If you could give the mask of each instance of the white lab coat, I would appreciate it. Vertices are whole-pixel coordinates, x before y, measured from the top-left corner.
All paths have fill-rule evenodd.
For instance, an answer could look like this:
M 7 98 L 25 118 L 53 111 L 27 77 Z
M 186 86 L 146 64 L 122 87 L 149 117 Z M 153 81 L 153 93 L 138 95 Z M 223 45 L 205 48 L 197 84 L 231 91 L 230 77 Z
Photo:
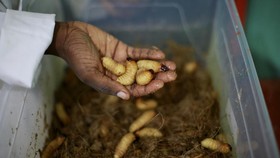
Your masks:
M 18 10 L 21 1 L 11 0 L 0 0 L 5 6 L 0 3 L 0 17 L 1 29 L 0 42 L 3 48 L 0 48 L 0 64 L 2 68 L 0 71 L 4 77 L 0 82 L 0 142 L 0 157 L 10 158 L 31 157 L 40 157 L 39 150 L 42 150 L 48 135 L 47 125 L 50 124 L 52 113 L 53 95 L 56 85 L 55 79 L 59 78 L 58 66 L 63 67 L 54 60 L 50 59 L 50 57 L 41 59 L 46 48 L 49 44 L 52 38 L 52 30 L 54 26 L 54 15 L 50 14 L 41 14 L 11 11 L 7 11 L 6 8 L 11 9 Z M 41 69 L 42 73 L 35 73 L 39 76 L 34 87 L 30 88 L 34 79 L 34 74 L 28 75 L 24 72 L 33 72 L 37 69 Z M 44 4 L 51 0 L 40 1 L 39 2 L 46 7 Z M 17 66 L 21 66 L 23 69 L 17 73 Z M 4 82 L 7 76 L 15 77 Z M 40 62 L 41 68 L 36 65 Z M 25 4 L 29 0 L 24 0 Z M 23 10 L 27 9 L 23 5 Z M 19 87 L 17 83 L 22 83 Z M 51 14 L 53 11 L 49 11 Z M 28 80 L 22 80 L 24 78 Z M 22 82 L 17 82 L 21 80 Z
M 38 66 L 42 58 L 45 51 L 51 42 L 55 23 L 55 14 L 44 14 L 28 12 L 20 11 L 22 6 L 22 1 L 4 1 L 0 3 L 0 7 L 1 11 L 6 11 L 0 13 L 0 79 L 6 83 L 13 85 L 22 86 L 22 87 L 31 88 L 33 83 L 34 77 L 38 70 Z M 14 10 L 6 9 L 7 6 L 14 9 L 18 8 L 19 10 Z

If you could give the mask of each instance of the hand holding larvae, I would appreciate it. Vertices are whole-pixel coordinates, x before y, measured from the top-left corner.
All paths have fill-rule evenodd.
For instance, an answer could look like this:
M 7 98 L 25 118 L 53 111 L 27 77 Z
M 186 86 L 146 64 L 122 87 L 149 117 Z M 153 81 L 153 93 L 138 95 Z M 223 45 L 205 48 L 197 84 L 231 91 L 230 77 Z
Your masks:
M 114 95 L 127 100 L 132 96 L 139 97 L 154 92 L 163 87 L 164 83 L 172 81 L 176 79 L 175 67 L 176 67 L 174 63 L 170 61 L 165 61 L 161 63 L 165 65 L 171 70 L 163 73 L 158 73 L 150 83 L 144 86 L 139 85 L 125 86 L 116 81 L 118 75 L 114 75 L 102 65 L 102 57 L 110 57 L 118 63 L 125 64 L 128 58 L 129 58 L 136 62 L 141 59 L 156 60 L 164 60 L 165 56 L 163 52 L 154 47 L 152 49 L 140 48 L 136 48 L 129 46 L 108 33 L 92 25 L 85 23 L 76 21 L 74 22 L 57 22 L 56 25 L 52 42 L 46 53 L 58 56 L 65 60 L 81 81 L 95 89 L 103 93 Z M 121 70 L 118 74 L 122 74 Z

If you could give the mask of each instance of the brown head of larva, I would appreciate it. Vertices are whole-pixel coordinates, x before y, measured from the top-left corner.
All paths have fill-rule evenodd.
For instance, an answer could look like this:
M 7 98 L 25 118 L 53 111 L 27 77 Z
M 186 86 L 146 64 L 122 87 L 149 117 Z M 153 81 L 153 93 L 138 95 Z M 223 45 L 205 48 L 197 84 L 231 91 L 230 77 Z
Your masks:
M 218 151 L 225 154 L 230 152 L 231 150 L 232 152 L 232 147 L 228 144 L 227 143 L 223 143 L 223 144 Z
M 160 70 L 164 72 L 171 70 L 167 67 L 167 66 L 162 64 Z

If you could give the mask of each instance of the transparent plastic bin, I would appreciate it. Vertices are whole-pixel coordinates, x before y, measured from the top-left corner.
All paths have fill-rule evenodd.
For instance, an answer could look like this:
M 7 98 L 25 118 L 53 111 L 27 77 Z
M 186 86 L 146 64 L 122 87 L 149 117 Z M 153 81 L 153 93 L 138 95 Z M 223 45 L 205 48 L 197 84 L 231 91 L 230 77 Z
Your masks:
M 111 8 L 101 1 L 86 0 L 80 1 L 68 0 L 61 0 L 59 11 L 42 10 L 41 0 L 36 0 L 29 4 L 27 10 L 39 12 L 56 12 L 65 20 L 79 20 L 93 24 L 112 34 L 126 43 L 133 45 L 138 44 L 146 46 L 161 46 L 163 42 L 172 39 L 179 43 L 193 46 L 196 51 L 196 56 L 200 63 L 209 69 L 213 84 L 219 95 L 222 128 L 233 147 L 233 157 L 250 158 L 256 157 L 265 158 L 275 158 L 279 157 L 277 146 L 264 100 L 249 49 L 233 0 L 179 0 L 175 1 L 161 0 L 126 1 L 110 1 Z M 53 101 L 53 92 L 59 80 L 56 76 L 61 75 L 62 71 L 56 71 L 63 68 L 62 64 L 52 64 L 53 60 L 46 56 L 37 85 L 34 89 L 28 90 L 13 87 L 0 83 L 0 126 L 0 155 L 4 157 L 39 157 L 38 151 L 42 149 L 47 134 L 50 121 Z M 167 54 L 168 58 L 173 54 Z M 50 5 L 53 0 L 49 0 Z

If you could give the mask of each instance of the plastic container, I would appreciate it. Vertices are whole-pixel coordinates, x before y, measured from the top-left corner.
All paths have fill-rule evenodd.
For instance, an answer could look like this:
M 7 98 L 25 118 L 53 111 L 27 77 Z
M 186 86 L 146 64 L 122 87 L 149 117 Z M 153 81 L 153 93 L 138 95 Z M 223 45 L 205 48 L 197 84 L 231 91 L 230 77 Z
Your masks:
M 229 0 L 222 1 L 218 0 L 185 0 L 169 1 L 165 0 L 141 1 L 110 1 L 110 6 L 102 1 L 71 1 L 61 0 L 60 9 L 57 13 L 62 12 L 59 16 L 66 20 L 79 20 L 91 23 L 111 33 L 128 44 L 138 44 L 150 46 L 155 45 L 160 47 L 162 43 L 169 39 L 175 40 L 179 43 L 190 44 L 196 49 L 198 60 L 209 69 L 215 88 L 219 94 L 222 127 L 233 146 L 233 156 L 250 158 L 257 157 L 275 158 L 279 157 L 277 146 L 267 111 L 247 42 L 233 1 Z M 59 81 L 56 76 L 61 75 L 63 66 L 49 57 L 44 58 L 41 73 L 36 87 L 29 90 L 13 87 L 0 83 L 0 152 L 1 157 L 39 157 L 39 151 L 43 147 L 50 121 L 53 101 L 53 92 Z M 31 11 L 44 12 L 54 12 L 41 9 L 41 0 L 29 4 L 27 9 Z M 52 0 L 47 2 L 51 4 Z

